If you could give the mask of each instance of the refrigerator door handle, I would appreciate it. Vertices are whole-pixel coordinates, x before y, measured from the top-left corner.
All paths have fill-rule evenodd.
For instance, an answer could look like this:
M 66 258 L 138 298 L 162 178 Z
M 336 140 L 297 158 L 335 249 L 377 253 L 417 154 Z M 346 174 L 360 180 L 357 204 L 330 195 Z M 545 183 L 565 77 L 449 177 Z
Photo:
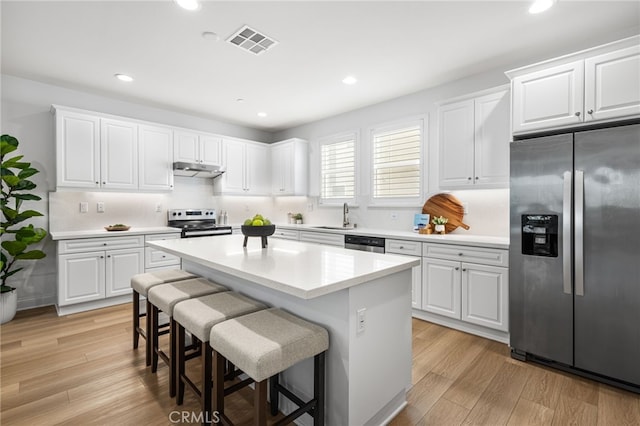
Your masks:
M 575 246 L 574 250 L 575 264 L 575 291 L 577 296 L 584 296 L 584 171 L 580 170 L 575 170 L 574 192 L 575 196 Z
M 565 171 L 563 175 L 563 185 L 562 232 L 563 241 L 562 245 L 563 267 L 563 290 L 565 294 L 572 294 L 572 280 L 571 257 L 571 236 L 572 216 L 571 212 L 572 200 L 572 173 L 569 171 Z

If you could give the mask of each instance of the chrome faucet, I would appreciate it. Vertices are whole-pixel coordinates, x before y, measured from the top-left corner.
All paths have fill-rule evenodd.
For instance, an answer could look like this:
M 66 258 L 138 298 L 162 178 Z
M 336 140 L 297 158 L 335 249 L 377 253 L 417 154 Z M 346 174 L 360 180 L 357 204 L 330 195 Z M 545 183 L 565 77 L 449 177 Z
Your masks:
M 343 227 L 346 227 L 350 225 L 349 218 L 348 219 L 349 208 L 347 203 L 345 202 L 343 205 Z

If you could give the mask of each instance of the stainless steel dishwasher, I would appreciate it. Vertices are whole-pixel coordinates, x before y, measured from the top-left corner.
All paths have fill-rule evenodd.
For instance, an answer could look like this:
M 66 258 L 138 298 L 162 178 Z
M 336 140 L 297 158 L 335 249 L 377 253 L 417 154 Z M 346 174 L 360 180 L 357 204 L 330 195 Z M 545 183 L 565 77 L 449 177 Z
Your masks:
M 377 253 L 385 253 L 385 238 L 373 237 L 368 236 L 350 235 L 345 235 L 345 248 L 350 249 L 363 251 L 367 251 Z

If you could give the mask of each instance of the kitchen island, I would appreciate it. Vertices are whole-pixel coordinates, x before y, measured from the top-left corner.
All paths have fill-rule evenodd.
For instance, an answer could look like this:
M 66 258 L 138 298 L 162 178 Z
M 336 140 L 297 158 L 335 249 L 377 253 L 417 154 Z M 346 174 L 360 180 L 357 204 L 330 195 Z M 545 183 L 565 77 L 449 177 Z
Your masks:
M 285 310 L 323 326 L 329 331 L 330 343 L 327 359 L 326 394 L 326 425 L 347 425 L 384 424 L 406 405 L 406 392 L 411 385 L 411 268 L 419 264 L 419 260 L 405 256 L 371 253 L 308 243 L 270 238 L 266 249 L 261 248 L 260 239 L 250 238 L 246 248 L 242 248 L 244 236 L 240 235 L 222 236 L 149 242 L 151 246 L 181 257 L 183 261 L 183 269 L 209 278 L 236 291 Z M 285 371 L 282 382 L 310 399 L 312 393 L 312 360 L 308 359 Z M 283 399 L 281 408 L 284 413 L 292 412 L 293 406 Z M 306 415 L 298 419 L 309 425 L 311 418 Z

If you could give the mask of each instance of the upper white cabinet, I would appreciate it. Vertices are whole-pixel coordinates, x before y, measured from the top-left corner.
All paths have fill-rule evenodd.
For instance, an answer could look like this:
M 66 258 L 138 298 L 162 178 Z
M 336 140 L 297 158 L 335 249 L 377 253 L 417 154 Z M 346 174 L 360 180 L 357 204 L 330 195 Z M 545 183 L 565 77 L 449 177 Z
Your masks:
M 184 131 L 176 131 L 174 134 L 174 150 L 173 159 L 177 162 L 186 162 L 207 164 L 214 165 L 220 165 L 222 162 L 221 156 L 222 148 L 222 138 L 218 136 L 206 134 Z
M 57 187 L 64 187 L 88 188 L 92 189 L 100 187 L 100 119 L 92 115 L 74 112 L 56 110 L 56 143 Z
M 509 89 L 499 88 L 478 96 L 442 103 L 438 110 L 439 130 L 439 184 L 441 188 L 507 187 L 509 174 L 509 144 L 510 140 L 509 117 Z
M 138 144 L 137 125 L 133 123 L 118 120 L 106 119 L 101 119 L 101 138 L 100 142 L 101 148 L 101 187 L 110 189 L 127 190 L 137 189 L 138 185 Z
M 557 128 L 562 128 L 602 121 L 640 116 L 640 37 L 636 36 L 628 39 L 584 51 L 557 59 L 507 72 L 512 81 L 512 125 L 514 134 Z
M 62 107 L 53 106 L 56 116 L 56 142 L 57 188 L 100 189 L 125 191 L 152 190 L 171 190 L 173 186 L 172 162 L 173 150 L 173 143 L 170 129 L 141 123 L 131 120 L 122 120 L 109 116 Z
M 226 170 L 215 189 L 217 193 L 228 195 L 269 195 L 271 189 L 270 184 L 270 158 L 269 145 L 233 139 L 224 139 L 222 146 L 222 164 Z
M 300 139 L 290 139 L 285 141 L 280 142 L 270 145 L 271 155 L 271 180 L 272 186 L 271 191 L 272 195 L 307 195 L 308 187 L 308 142 Z
M 173 154 L 173 149 L 172 130 L 169 128 L 156 126 L 140 125 L 138 131 L 139 157 L 139 188 L 145 190 L 171 190 L 173 187 L 173 174 L 172 170 Z

